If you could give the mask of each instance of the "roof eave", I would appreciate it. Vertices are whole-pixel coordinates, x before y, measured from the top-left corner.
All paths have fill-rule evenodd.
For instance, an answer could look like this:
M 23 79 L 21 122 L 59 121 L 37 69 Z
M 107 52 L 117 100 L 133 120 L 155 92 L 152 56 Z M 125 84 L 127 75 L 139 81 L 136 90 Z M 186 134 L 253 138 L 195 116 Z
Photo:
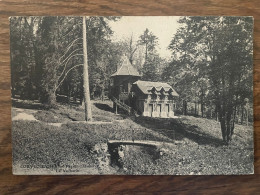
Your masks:
M 115 74 L 113 74 L 109 77 L 122 76 L 127 76 L 138 77 L 142 77 L 139 75 L 122 75 L 114 73 Z

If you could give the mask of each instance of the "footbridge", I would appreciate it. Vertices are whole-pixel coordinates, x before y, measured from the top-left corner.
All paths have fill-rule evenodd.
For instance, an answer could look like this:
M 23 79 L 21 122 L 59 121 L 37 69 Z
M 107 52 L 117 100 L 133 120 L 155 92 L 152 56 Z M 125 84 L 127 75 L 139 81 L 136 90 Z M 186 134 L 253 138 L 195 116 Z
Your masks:
M 108 140 L 108 145 L 115 147 L 122 145 L 127 145 L 142 146 L 155 147 L 159 147 L 164 145 L 165 147 L 165 145 L 172 146 L 176 144 L 175 141 L 173 143 L 169 142 L 152 141 L 148 140 Z

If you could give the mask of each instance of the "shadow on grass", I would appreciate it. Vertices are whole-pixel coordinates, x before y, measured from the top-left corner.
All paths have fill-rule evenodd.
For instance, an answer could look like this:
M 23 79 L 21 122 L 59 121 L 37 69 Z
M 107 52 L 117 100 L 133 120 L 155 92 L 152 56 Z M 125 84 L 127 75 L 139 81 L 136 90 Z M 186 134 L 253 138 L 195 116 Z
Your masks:
M 115 110 L 109 105 L 105 103 L 94 103 L 94 104 L 97 108 L 101 110 L 110 112 L 114 114 L 115 114 Z M 124 110 L 118 107 L 117 112 L 123 119 L 129 116 L 127 112 Z
M 187 138 L 193 141 L 199 145 L 206 145 L 219 146 L 223 145 L 223 141 L 222 140 L 211 135 L 205 132 L 197 126 L 195 125 L 186 124 L 182 122 L 182 119 L 171 119 L 153 118 L 145 117 L 139 116 L 141 117 L 136 118 L 135 122 L 143 126 L 161 134 L 171 139 L 180 141 L 184 139 L 185 138 Z
M 27 109 L 43 110 L 46 110 L 52 108 L 51 106 L 39 103 L 40 102 L 30 100 L 26 100 L 12 99 L 12 107 Z
M 108 104 L 98 103 L 94 103 L 95 106 L 100 109 L 106 111 L 112 112 L 113 114 L 113 108 L 111 108 Z
M 200 145 L 206 145 L 219 146 L 223 145 L 223 141 L 222 140 L 211 135 L 202 131 L 199 127 L 195 125 L 192 125 L 181 123 L 177 125 L 175 130 L 176 132 L 177 133 L 195 142 Z

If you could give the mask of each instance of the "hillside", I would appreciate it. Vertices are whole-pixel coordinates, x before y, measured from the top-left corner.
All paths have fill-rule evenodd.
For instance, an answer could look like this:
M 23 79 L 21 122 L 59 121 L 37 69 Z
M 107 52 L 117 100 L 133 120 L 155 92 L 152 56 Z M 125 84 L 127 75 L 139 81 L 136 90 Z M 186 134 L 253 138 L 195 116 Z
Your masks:
M 38 110 L 39 106 L 29 101 L 16 101 L 12 110 L 13 125 L 12 129 L 13 145 L 13 154 L 14 162 L 20 162 L 14 165 L 14 173 L 21 174 L 18 170 L 19 166 L 24 171 L 31 174 L 54 174 L 173 174 L 242 174 L 248 172 L 253 172 L 251 164 L 253 156 L 253 128 L 239 125 L 235 126 L 235 132 L 232 143 L 228 146 L 222 146 L 221 134 L 219 123 L 213 120 L 188 116 L 182 116 L 176 119 L 153 119 L 146 117 L 129 118 L 123 114 L 119 115 L 115 115 L 112 111 L 112 105 L 110 101 L 100 102 L 92 102 L 93 114 L 94 122 L 88 123 L 84 122 L 84 112 L 83 108 L 77 106 L 59 105 L 54 109 L 44 109 Z M 120 159 L 120 166 L 111 165 L 106 143 L 108 139 L 118 140 L 122 139 L 147 140 L 167 142 L 173 144 L 173 146 L 164 145 L 160 148 L 153 149 L 146 147 L 127 146 L 122 148 L 123 157 Z

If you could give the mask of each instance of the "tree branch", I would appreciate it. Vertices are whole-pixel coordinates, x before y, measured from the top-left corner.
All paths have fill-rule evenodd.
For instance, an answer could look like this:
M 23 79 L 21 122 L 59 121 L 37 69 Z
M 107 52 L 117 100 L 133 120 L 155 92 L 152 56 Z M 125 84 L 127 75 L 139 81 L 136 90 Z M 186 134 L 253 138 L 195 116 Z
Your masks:
M 65 74 L 63 78 L 57 86 L 55 90 L 56 91 L 63 82 L 70 71 L 77 67 L 82 66 L 83 66 L 83 64 L 80 64 L 76 65 L 70 68 Z
M 76 41 L 81 39 L 83 38 L 78 38 L 76 39 L 69 44 L 66 48 L 64 53 L 59 59 L 59 61 L 64 57 L 73 45 Z
M 71 58 L 77 56 L 81 56 L 84 54 L 75 54 L 71 56 L 70 57 L 67 61 L 61 74 L 59 78 L 60 79 L 65 71 L 68 63 Z
M 66 60 L 65 58 L 62 62 L 59 61 L 60 64 L 62 64 L 67 60 L 69 60 L 76 51 L 79 51 L 83 49 L 81 48 L 77 48 L 79 49 L 76 49 L 70 53 L 70 54 L 67 58 L 66 56 Z
M 59 58 L 59 63 L 60 61 L 66 54 L 77 40 L 81 39 L 83 38 L 78 38 L 76 39 L 68 45 L 66 50 L 64 54 L 62 54 L 64 55 Z M 52 63 L 55 61 L 51 61 L 46 64 L 47 65 Z M 67 60 L 65 58 L 65 61 L 64 59 L 62 63 L 63 63 Z M 80 43 L 79 43 L 77 44 L 82 44 Z M 74 53 L 76 51 L 75 49 Z M 78 48 L 77 50 L 79 50 Z

